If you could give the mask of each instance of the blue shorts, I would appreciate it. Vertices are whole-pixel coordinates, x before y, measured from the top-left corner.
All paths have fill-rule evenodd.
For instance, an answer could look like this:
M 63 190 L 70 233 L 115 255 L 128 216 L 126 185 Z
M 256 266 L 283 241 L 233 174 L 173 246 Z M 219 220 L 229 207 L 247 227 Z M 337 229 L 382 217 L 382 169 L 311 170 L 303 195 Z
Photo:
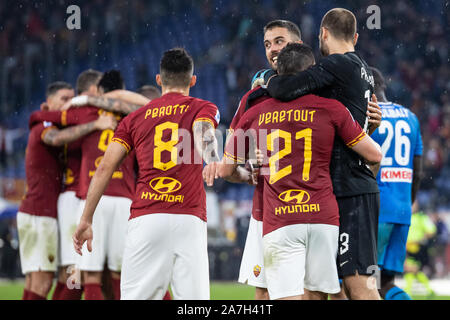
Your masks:
M 402 273 L 406 254 L 406 244 L 410 225 L 408 225 L 389 223 L 379 223 L 378 228 L 378 241 L 377 246 L 378 264 L 381 269 L 397 273 Z

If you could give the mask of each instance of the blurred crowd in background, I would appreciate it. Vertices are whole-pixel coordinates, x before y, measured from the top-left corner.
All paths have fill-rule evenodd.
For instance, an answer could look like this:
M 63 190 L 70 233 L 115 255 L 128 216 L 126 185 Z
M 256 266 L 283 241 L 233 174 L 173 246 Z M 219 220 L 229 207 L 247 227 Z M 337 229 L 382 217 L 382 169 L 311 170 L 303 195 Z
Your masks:
M 375 66 L 383 72 L 388 84 L 387 96 L 390 100 L 408 107 L 419 117 L 424 147 L 424 177 L 418 197 L 420 208 L 432 217 L 437 226 L 446 227 L 450 225 L 450 69 L 448 36 L 450 19 L 449 2 L 444 0 L 406 1 L 350 1 L 328 0 L 314 1 L 236 0 L 146 1 L 102 0 L 76 1 L 81 10 L 81 30 L 69 30 L 66 25 L 68 1 L 0 1 L 0 193 L 5 198 L 17 204 L 24 190 L 24 157 L 28 130 L 27 125 L 29 113 L 37 109 L 43 100 L 46 85 L 52 81 L 63 80 L 74 84 L 78 74 L 89 67 L 100 70 L 118 69 L 122 72 L 128 89 L 134 90 L 145 84 L 155 84 L 154 76 L 158 73 L 160 56 L 167 49 L 177 46 L 185 47 L 194 58 L 198 82 L 191 95 L 216 102 L 221 112 L 221 130 L 225 133 L 241 98 L 250 88 L 250 82 L 255 72 L 268 67 L 263 46 L 263 26 L 273 19 L 288 19 L 298 24 L 302 32 L 302 40 L 313 48 L 318 58 L 318 34 L 321 17 L 332 7 L 346 7 L 357 15 L 359 38 L 357 49 L 371 66 Z M 236 273 L 246 235 L 253 191 L 251 186 L 237 186 L 219 180 L 213 189 L 208 190 L 208 216 L 212 247 L 210 255 L 211 267 L 220 279 Z M 15 248 L 14 236 L 14 220 L 0 213 L 1 246 Z M 441 276 L 449 274 L 449 254 L 445 244 L 436 256 L 443 266 L 438 270 L 433 266 L 429 272 Z M 368 29 L 366 22 L 371 13 L 366 13 L 369 5 L 379 5 L 381 21 L 380 29 Z M 438 228 L 435 240 L 448 245 L 448 234 Z M 1 261 L 0 266 L 10 263 Z

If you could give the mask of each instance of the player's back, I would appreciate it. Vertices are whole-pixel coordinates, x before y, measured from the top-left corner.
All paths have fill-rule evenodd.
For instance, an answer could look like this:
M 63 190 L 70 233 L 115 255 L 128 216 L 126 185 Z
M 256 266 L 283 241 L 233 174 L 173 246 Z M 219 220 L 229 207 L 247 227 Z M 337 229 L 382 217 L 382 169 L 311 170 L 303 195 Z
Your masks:
M 380 126 L 371 137 L 381 146 L 383 157 L 377 179 L 380 191 L 380 211 L 379 222 L 385 222 L 406 224 L 410 224 L 411 214 L 411 196 L 413 172 L 413 162 L 414 156 L 422 154 L 422 143 L 420 131 L 420 126 L 417 117 L 408 109 L 400 105 L 389 102 L 384 103 L 380 102 L 379 104 L 382 110 L 382 121 Z
M 335 100 L 327 99 L 312 95 L 308 95 L 289 102 L 283 102 L 273 99 L 267 100 L 250 109 L 247 116 L 243 118 L 239 126 L 250 118 L 250 128 L 257 130 L 258 144 L 259 148 L 267 147 L 269 174 L 265 176 L 264 191 L 264 234 L 274 230 L 282 225 L 300 223 L 323 223 L 335 225 L 339 225 L 338 209 L 331 182 L 329 167 L 335 134 L 338 129 L 342 132 L 341 128 L 343 122 L 338 118 L 347 116 L 351 120 L 349 112 L 342 104 Z M 355 128 L 359 128 L 358 134 L 363 135 L 360 126 L 352 120 Z M 360 138 L 354 135 L 354 139 Z
M 20 207 L 18 211 L 40 216 L 46 216 L 56 218 L 57 211 L 56 208 L 57 198 L 61 190 L 62 176 L 61 148 L 56 148 L 47 145 L 41 140 L 47 129 L 54 126 L 51 122 L 42 121 L 31 125 L 25 157 L 25 163 L 27 190 Z
M 354 118 L 361 126 L 367 132 L 368 127 L 367 106 L 373 92 L 373 77 L 366 62 L 355 52 L 348 52 L 344 54 L 334 54 L 327 57 L 328 63 L 326 67 L 334 73 L 336 77 L 336 81 L 332 85 L 318 93 L 321 96 L 338 100 L 346 106 Z M 341 139 L 336 139 L 333 151 L 333 159 L 331 163 L 331 172 L 335 194 L 339 197 L 351 196 L 366 193 L 374 193 L 378 192 L 377 185 L 372 173 L 366 165 L 364 160 L 354 152 L 347 148 Z
M 123 144 L 126 148 L 135 150 L 139 171 L 135 197 L 132 205 L 131 218 L 150 213 L 172 213 L 193 214 L 206 221 L 206 199 L 202 177 L 203 160 L 195 150 L 192 126 L 195 121 L 209 121 L 215 127 L 219 121 L 217 107 L 210 102 L 177 93 L 167 93 L 161 97 L 153 100 L 146 106 L 129 115 L 119 127 L 113 140 Z

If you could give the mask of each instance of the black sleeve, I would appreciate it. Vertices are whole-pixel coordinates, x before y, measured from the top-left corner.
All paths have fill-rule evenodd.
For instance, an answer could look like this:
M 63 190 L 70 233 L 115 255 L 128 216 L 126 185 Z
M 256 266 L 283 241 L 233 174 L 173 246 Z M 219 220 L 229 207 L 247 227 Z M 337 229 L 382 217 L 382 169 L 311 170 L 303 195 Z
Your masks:
M 274 76 L 269 82 L 267 89 L 271 97 L 284 101 L 289 101 L 312 92 L 330 86 L 335 81 L 337 72 L 337 63 L 330 57 L 328 57 L 323 59 L 317 64 L 301 72 L 294 75 L 282 75 Z

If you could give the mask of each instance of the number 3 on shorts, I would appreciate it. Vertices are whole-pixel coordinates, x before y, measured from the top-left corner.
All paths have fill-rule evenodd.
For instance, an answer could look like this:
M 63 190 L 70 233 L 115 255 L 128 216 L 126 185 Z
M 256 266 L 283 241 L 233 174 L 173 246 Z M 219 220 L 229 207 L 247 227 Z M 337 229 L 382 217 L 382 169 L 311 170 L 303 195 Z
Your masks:
M 341 233 L 339 237 L 339 240 L 341 244 L 339 250 L 339 254 L 341 255 L 347 252 L 349 248 L 349 243 L 348 245 L 349 237 L 348 233 Z

